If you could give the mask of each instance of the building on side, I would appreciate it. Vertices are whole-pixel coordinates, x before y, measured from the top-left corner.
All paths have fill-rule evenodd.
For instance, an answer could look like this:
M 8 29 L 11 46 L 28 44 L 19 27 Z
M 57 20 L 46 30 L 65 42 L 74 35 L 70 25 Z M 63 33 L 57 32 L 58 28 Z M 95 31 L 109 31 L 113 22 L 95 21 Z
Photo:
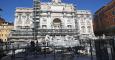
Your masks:
M 96 11 L 94 19 L 94 25 L 95 23 L 94 27 L 94 30 L 96 35 L 101 35 L 105 34 L 106 35 L 115 35 L 115 0 L 113 0 L 98 10 Z
M 8 40 L 9 34 L 13 28 L 14 27 L 12 23 L 4 22 L 4 23 L 0 25 L 0 40 L 3 42 L 7 42 Z
M 33 20 L 33 9 L 31 8 L 26 8 L 20 7 L 22 8 L 16 8 L 15 15 L 14 28 L 11 32 L 9 36 L 9 40 L 12 41 L 23 41 L 21 42 L 27 41 L 25 42 L 33 40 L 33 29 L 32 28 L 33 24 L 32 26 Z
M 31 8 L 16 8 L 15 15 L 14 28 L 14 30 L 16 30 L 27 27 L 30 28 L 31 25 L 32 27 L 33 14 L 32 15 L 33 9 Z
M 42 44 L 45 42 L 46 43 L 49 45 L 62 46 L 73 46 L 77 45 L 78 41 L 76 40 L 85 38 L 90 38 L 94 37 L 92 22 L 93 17 L 92 16 L 91 11 L 87 10 L 78 10 L 73 6 L 75 5 L 71 4 L 62 3 L 61 0 L 52 0 L 52 2 L 48 2 L 44 3 L 45 2 L 41 2 L 38 0 L 33 0 L 34 4 L 34 7 L 32 8 L 16 8 L 15 19 L 14 28 L 11 33 L 9 39 L 12 41 L 24 41 L 28 42 L 34 40 L 36 40 Z M 85 37 L 81 37 L 82 36 L 83 36 Z M 83 23 L 82 21 L 83 19 Z M 81 38 L 78 38 L 79 37 Z
M 76 15 L 77 18 L 76 18 L 78 22 L 77 24 L 76 22 L 80 36 L 81 39 L 86 39 L 88 36 L 88 38 L 95 37 L 94 35 L 93 28 L 93 24 L 92 19 L 93 21 L 93 16 L 90 10 L 77 10 Z

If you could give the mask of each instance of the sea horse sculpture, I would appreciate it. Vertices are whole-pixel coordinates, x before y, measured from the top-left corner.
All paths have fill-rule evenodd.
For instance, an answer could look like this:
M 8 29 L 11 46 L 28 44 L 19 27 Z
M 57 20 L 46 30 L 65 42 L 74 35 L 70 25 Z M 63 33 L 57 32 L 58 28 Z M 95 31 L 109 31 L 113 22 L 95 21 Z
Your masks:
M 46 34 L 45 41 L 50 41 L 50 37 L 51 36 L 47 35 Z

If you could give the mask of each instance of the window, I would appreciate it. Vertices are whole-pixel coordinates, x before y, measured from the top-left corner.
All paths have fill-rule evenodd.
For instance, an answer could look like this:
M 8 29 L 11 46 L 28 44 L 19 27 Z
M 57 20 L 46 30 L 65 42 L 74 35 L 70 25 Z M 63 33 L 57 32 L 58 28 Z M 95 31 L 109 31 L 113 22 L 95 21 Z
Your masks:
M 46 19 L 43 19 L 43 22 L 46 22 Z
M 19 16 L 23 15 L 21 14 L 23 13 L 18 13 Z
M 34 20 L 39 20 L 41 18 L 34 18 Z
M 113 22 L 115 22 L 115 18 L 113 18 Z
M 7 41 L 7 39 L 4 39 L 4 41 Z
M 82 14 L 80 17 L 83 18 L 85 15 Z
M 89 34 L 91 31 L 91 27 L 89 26 L 87 27 Z
M 25 16 L 21 16 L 25 19 L 27 17 Z
M 84 25 L 85 24 L 85 20 L 83 19 L 81 19 L 81 24 Z
M 112 11 L 112 15 L 115 15 L 115 11 Z
M 90 25 L 90 21 L 87 21 L 87 25 Z
M 29 20 L 30 14 L 29 13 L 25 14 L 27 15 L 27 20 Z
M 22 26 L 15 26 L 18 28 L 22 28 Z
M 42 28 L 45 29 L 48 27 L 46 25 L 42 25 Z
M 86 18 L 88 17 L 84 17 L 84 20 L 88 19 Z
M 72 26 L 70 25 L 66 26 L 69 28 L 72 28 Z
M 90 17 L 90 15 L 86 15 L 86 17 Z
M 43 18 L 43 19 L 42 23 L 45 24 L 47 24 L 47 19 Z
M 27 16 L 31 15 L 29 14 L 31 13 L 26 13 Z
M 28 12 L 27 14 L 26 18 L 27 17 L 25 25 L 26 24 L 30 24 L 30 18 L 29 20 L 30 17 Z
M 70 23 L 71 22 L 70 19 L 66 20 Z
M 81 18 L 81 22 L 85 22 L 85 19 L 84 21 L 85 18 Z
M 83 26 L 81 27 L 82 33 L 85 33 L 85 27 Z

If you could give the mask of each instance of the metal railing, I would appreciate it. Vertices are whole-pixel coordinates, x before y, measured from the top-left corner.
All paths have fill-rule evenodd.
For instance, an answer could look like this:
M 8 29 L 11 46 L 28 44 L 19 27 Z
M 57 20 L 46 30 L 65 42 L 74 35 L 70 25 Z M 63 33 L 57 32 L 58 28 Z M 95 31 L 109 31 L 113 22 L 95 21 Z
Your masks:
M 75 52 L 77 52 L 76 48 L 72 47 L 65 47 L 51 46 L 40 46 L 37 44 L 34 45 L 28 45 L 24 47 L 15 47 L 8 49 L 4 49 L 4 51 L 8 51 L 13 52 L 11 54 L 6 57 L 2 58 L 2 60 L 7 60 L 9 57 L 9 60 L 29 60 L 33 59 L 34 60 L 34 59 L 43 60 L 48 60 L 46 59 L 53 60 L 76 60 L 85 59 L 85 58 L 89 60 L 90 60 L 90 57 L 87 56 L 85 57 L 77 55 L 79 54 Z M 19 49 L 23 50 L 21 52 L 17 52 L 17 50 L 21 50 Z

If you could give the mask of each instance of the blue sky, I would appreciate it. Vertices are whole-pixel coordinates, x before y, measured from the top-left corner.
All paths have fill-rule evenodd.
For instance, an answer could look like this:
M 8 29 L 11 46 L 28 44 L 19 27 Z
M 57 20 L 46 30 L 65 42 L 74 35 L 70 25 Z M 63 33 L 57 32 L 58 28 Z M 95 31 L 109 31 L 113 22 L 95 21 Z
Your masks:
M 10 22 L 14 22 L 14 18 L 15 10 L 16 7 L 32 7 L 32 0 L 1 0 L 0 3 L 0 8 L 4 9 L 2 10 L 4 11 L 0 12 L 0 14 L 5 20 Z M 105 5 L 112 0 L 62 0 L 62 2 L 67 3 L 71 3 L 75 5 L 76 7 L 76 9 L 82 9 L 91 10 L 92 12 L 93 13 L 100 8 Z M 42 0 L 42 2 L 49 2 L 52 0 Z

